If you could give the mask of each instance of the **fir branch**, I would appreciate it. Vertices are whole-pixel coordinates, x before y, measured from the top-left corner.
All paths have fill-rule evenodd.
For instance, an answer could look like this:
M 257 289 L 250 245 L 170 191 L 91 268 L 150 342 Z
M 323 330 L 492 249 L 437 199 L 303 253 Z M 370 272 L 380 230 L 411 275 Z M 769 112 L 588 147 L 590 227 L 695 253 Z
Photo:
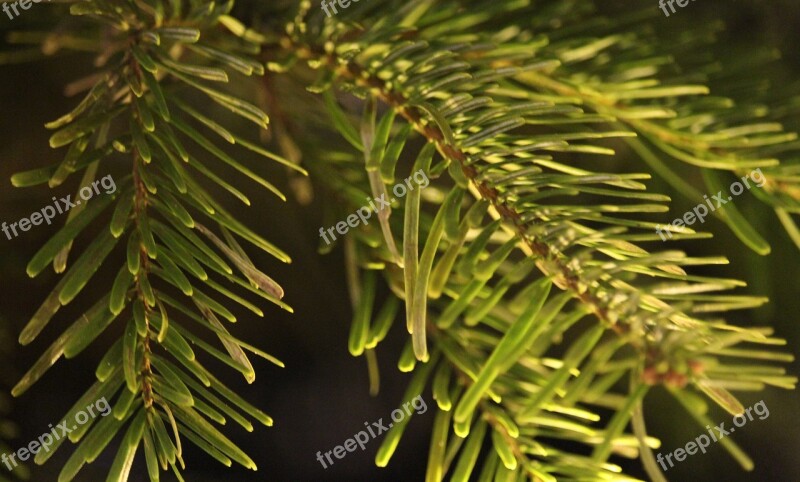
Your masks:
M 791 356 L 749 346 L 784 344 L 767 329 L 734 327 L 714 315 L 762 305 L 763 297 L 722 294 L 745 283 L 687 273 L 695 266 L 727 263 L 722 257 L 695 258 L 678 251 L 647 251 L 640 244 L 658 240 L 649 216 L 666 211 L 668 197 L 647 191 L 648 174 L 596 172 L 578 165 L 576 155 L 617 156 L 606 139 L 626 141 L 652 170 L 690 198 L 701 192 L 672 171 L 678 162 L 697 168 L 711 191 L 720 181 L 717 172 L 764 168 L 771 180 L 759 198 L 775 210 L 790 235 L 798 231 L 791 215 L 800 212 L 795 166 L 777 161 L 796 150 L 796 136 L 778 124 L 792 108 L 770 114 L 770 122 L 746 123 L 753 106 L 736 107 L 730 99 L 708 96 L 709 71 L 686 75 L 668 70 L 669 56 L 685 46 L 659 46 L 640 11 L 602 18 L 591 0 L 549 2 L 462 0 L 363 3 L 328 19 L 309 2 L 243 2 L 239 19 L 231 15 L 233 3 L 84 1 L 70 4 L 86 33 L 68 27 L 46 37 L 17 37 L 17 41 L 43 41 L 47 54 L 69 49 L 94 52 L 97 70 L 69 88 L 90 90 L 76 109 L 49 124 L 52 147 L 68 147 L 63 162 L 13 176 L 15 186 L 58 185 L 81 170 L 86 184 L 115 156 L 130 166 L 116 194 L 78 210 L 30 262 L 27 272 L 35 277 L 53 260 L 56 272 L 67 271 L 19 337 L 22 344 L 33 342 L 59 310 L 78 296 L 124 235 L 127 252 L 112 287 L 54 342 L 12 391 L 18 396 L 28 389 L 62 356 L 73 358 L 119 317 L 125 329 L 98 367 L 96 382 L 64 418 L 95 396 L 117 397 L 112 420 L 82 427 L 69 438 L 80 445 L 62 469 L 60 480 L 71 480 L 125 425 L 127 429 L 108 480 L 127 480 L 138 448 L 142 445 L 150 481 L 170 468 L 180 480 L 186 439 L 220 462 L 256 469 L 253 461 L 213 425 L 230 418 L 251 431 L 249 416 L 268 426 L 273 420 L 220 382 L 196 357 L 197 348 L 255 381 L 246 350 L 281 366 L 276 358 L 233 336 L 224 323 L 238 319 L 230 307 L 207 294 L 206 286 L 260 317 L 265 311 L 224 284 L 222 278 L 288 311 L 282 286 L 255 266 L 238 240 L 244 240 L 285 263 L 289 255 L 241 223 L 205 187 L 211 184 L 249 207 L 252 199 L 215 169 L 225 165 L 286 201 L 282 188 L 239 161 L 239 147 L 280 164 L 294 175 L 310 175 L 326 202 L 326 217 L 363 209 L 364 199 L 383 198 L 408 165 L 428 181 L 376 211 L 376 222 L 355 227 L 343 243 L 353 318 L 348 347 L 353 356 L 366 355 L 372 390 L 377 388 L 377 350 L 405 302 L 408 340 L 397 367 L 413 374 L 405 398 L 419 394 L 429 382 L 439 410 L 433 432 L 426 480 L 469 479 L 593 480 L 622 477 L 610 456 L 638 457 L 654 471 L 640 407 L 651 387 L 664 384 L 697 421 L 706 420 L 699 392 L 735 415 L 744 409 L 731 391 L 794 386 L 797 380 L 769 363 L 791 361 Z M 73 242 L 113 203 L 108 226 L 67 269 Z M 770 247 L 743 218 L 732 212 L 722 218 L 754 250 L 765 255 Z M 220 111 L 255 125 L 263 140 L 273 135 L 283 156 L 240 134 L 241 128 Z M 389 462 L 407 424 L 391 428 L 375 459 L 381 467 Z M 223 345 L 222 351 L 182 324 L 187 318 L 208 329 Z M 364 107 L 360 121 L 337 104 L 342 91 Z M 592 452 L 564 452 L 561 440 L 582 443 Z M 336 130 L 343 146 L 321 145 L 325 133 Z M 302 180 L 290 186 L 307 202 L 310 184 Z M 751 462 L 728 440 L 725 446 L 745 467 Z M 263 83 L 238 83 L 237 76 L 263 76 Z M 687 228 L 674 240 L 705 237 Z M 379 298 L 381 282 L 392 292 L 382 305 Z M 627 376 L 631 381 L 628 391 L 615 386 Z M 486 437 L 493 450 L 480 457 Z M 327 112 L 332 128 L 319 121 Z

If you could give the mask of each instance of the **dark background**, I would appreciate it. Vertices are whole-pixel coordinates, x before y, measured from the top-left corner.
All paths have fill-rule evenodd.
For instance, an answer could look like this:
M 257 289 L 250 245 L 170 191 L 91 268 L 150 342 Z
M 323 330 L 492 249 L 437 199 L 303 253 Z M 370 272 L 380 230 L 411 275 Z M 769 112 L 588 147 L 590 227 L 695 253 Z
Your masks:
M 428 435 L 436 402 L 425 392 L 428 413 L 414 418 L 388 468 L 379 469 L 372 462 L 380 441 L 371 441 L 364 452 L 354 452 L 325 471 L 314 458 L 317 451 L 327 452 L 363 428 L 363 423 L 386 419 L 397 405 L 409 377 L 397 372 L 395 364 L 406 335 L 395 329 L 379 350 L 382 377 L 380 395 L 370 398 L 365 362 L 348 355 L 347 336 L 351 316 L 344 279 L 341 250 L 324 257 L 316 253 L 320 216 L 318 206 L 302 207 L 293 202 L 279 203 L 265 193 L 252 189 L 246 191 L 255 202 L 252 208 L 236 212 L 249 225 L 293 256 L 293 265 L 281 265 L 263 254 L 253 259 L 284 286 L 294 315 L 267 306 L 264 319 L 243 316 L 234 333 L 285 361 L 285 370 L 253 358 L 258 380 L 250 387 L 228 369 L 208 363 L 218 373 L 228 373 L 224 380 L 276 420 L 273 428 L 258 427 L 250 434 L 231 424 L 225 431 L 254 459 L 260 470 L 253 473 L 237 467 L 228 470 L 192 447 L 186 449 L 186 481 L 374 481 L 423 480 L 428 450 Z M 72 108 L 76 100 L 63 97 L 63 86 L 90 66 L 75 56 L 45 62 L 2 66 L 0 82 L 0 221 L 12 222 L 47 204 L 52 196 L 70 194 L 74 187 L 14 189 L 7 180 L 13 173 L 55 162 L 64 152 L 49 150 L 44 124 Z M 716 233 L 715 239 L 692 245 L 693 254 L 727 254 L 732 262 L 714 273 L 749 280 L 749 293 L 770 296 L 773 304 L 733 320 L 739 323 L 771 324 L 788 342 L 787 350 L 797 353 L 800 340 L 798 325 L 800 256 L 774 217 L 766 210 L 746 200 L 742 207 L 773 246 L 773 254 L 762 259 L 741 246 L 725 227 L 712 219 L 708 228 Z M 771 389 L 741 396 L 746 407 L 763 398 L 770 410 L 769 419 L 747 423 L 734 437 L 756 462 L 755 472 L 743 473 L 717 443 L 705 455 L 693 455 L 666 474 L 672 481 L 800 481 L 798 393 Z M 53 272 L 29 280 L 24 265 L 57 228 L 40 226 L 10 241 L 0 235 L 0 317 L 9 330 L 1 382 L 9 388 L 77 314 L 72 305 L 62 310 L 38 340 L 29 347 L 17 347 L 13 340 L 55 283 Z M 730 26 L 724 49 L 771 44 L 784 51 L 783 67 L 788 79 L 797 79 L 800 6 L 797 1 L 704 1 L 694 2 L 669 18 L 657 18 L 675 28 L 701 28 L 708 22 L 723 18 Z M 110 330 L 75 360 L 61 361 L 26 394 L 14 402 L 8 416 L 18 424 L 21 433 L 10 444 L 15 449 L 36 438 L 64 413 L 92 382 L 95 366 L 118 332 Z M 702 432 L 661 390 L 655 390 L 645 404 L 649 433 L 663 438 L 663 452 L 673 451 Z M 53 481 L 71 450 L 63 448 L 44 467 L 33 467 L 33 481 Z M 104 481 L 114 453 L 110 450 L 79 474 L 78 481 Z M 47 7 L 38 3 L 20 19 L 0 18 L 0 32 L 35 20 L 36 11 Z M 104 294 L 114 273 L 102 272 L 91 282 Z M 143 460 L 139 454 L 131 481 L 145 481 Z M 640 7 L 656 0 L 612 2 L 614 6 Z M 677 200 L 671 213 L 682 213 L 689 203 Z M 711 418 L 730 424 L 728 415 L 716 410 Z M 629 464 L 628 473 L 641 476 L 636 462 Z M 654 188 L 666 192 L 667 188 L 654 180 Z M 797 362 L 788 369 L 797 374 Z

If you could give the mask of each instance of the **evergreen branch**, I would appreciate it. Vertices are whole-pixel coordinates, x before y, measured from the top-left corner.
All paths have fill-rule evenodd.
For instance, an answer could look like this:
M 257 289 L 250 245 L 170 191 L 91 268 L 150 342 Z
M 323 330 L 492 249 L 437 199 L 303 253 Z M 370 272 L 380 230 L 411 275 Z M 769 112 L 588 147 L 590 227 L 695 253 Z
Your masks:
M 690 198 L 700 194 L 663 160 L 670 159 L 700 169 L 711 192 L 722 184 L 719 172 L 764 168 L 770 179 L 765 191 L 753 193 L 773 208 L 792 237 L 799 232 L 791 215 L 800 212 L 795 165 L 777 161 L 797 149 L 796 137 L 778 123 L 794 108 L 776 109 L 765 122 L 749 123 L 755 108 L 709 95 L 709 69 L 686 75 L 665 68 L 685 45 L 656 47 L 657 38 L 641 25 L 649 13 L 633 11 L 611 19 L 599 17 L 593 1 L 393 0 L 346 9 L 330 20 L 308 2 L 241 2 L 256 30 L 230 15 L 234 3 L 89 1 L 71 2 L 70 12 L 90 27 L 78 35 L 68 28 L 48 36 L 17 37 L 17 41 L 43 41 L 44 51 L 93 51 L 99 71 L 72 84 L 68 90 L 90 90 L 73 111 L 48 124 L 51 146 L 68 148 L 63 162 L 14 175 L 14 186 L 59 185 L 82 169 L 84 186 L 113 155 L 132 163 L 117 192 L 72 212 L 65 226 L 31 259 L 27 272 L 34 277 L 50 264 L 64 275 L 19 337 L 24 345 L 36 339 L 60 308 L 79 296 L 125 234 L 127 256 L 110 288 L 51 345 L 11 392 L 20 396 L 61 357 L 75 357 L 120 316 L 126 327 L 95 371 L 98 380 L 64 417 L 64 421 L 95 397 L 116 398 L 112 417 L 80 427 L 68 437 L 79 446 L 63 467 L 59 480 L 69 481 L 127 426 L 108 480 L 127 481 L 138 447 L 142 445 L 150 481 L 171 468 L 180 480 L 186 439 L 223 464 L 255 468 L 255 462 L 213 425 L 231 420 L 252 431 L 251 417 L 268 426 L 273 420 L 224 385 L 199 362 L 196 348 L 230 366 L 252 384 L 256 376 L 246 351 L 282 366 L 281 361 L 230 334 L 224 323 L 237 321 L 236 311 L 208 294 L 206 286 L 260 317 L 265 311 L 220 280 L 224 279 L 289 311 L 281 285 L 256 267 L 237 239 L 242 239 L 288 264 L 288 254 L 239 222 L 204 186 L 215 185 L 249 207 L 252 198 L 216 170 L 225 165 L 286 201 L 282 189 L 239 160 L 238 146 L 278 163 L 293 174 L 308 175 L 336 202 L 325 204 L 326 222 L 344 212 L 352 233 L 344 239 L 347 282 L 353 313 L 348 350 L 367 359 L 371 389 L 378 389 L 376 347 L 387 335 L 404 301 L 408 339 L 397 365 L 402 372 L 414 372 L 403 399 L 420 394 L 428 383 L 439 410 L 434 425 L 426 479 L 480 480 L 627 480 L 609 457 L 640 457 L 651 475 L 655 469 L 641 411 L 643 399 L 653 385 L 665 385 L 698 422 L 707 421 L 705 404 L 688 387 L 735 415 L 744 409 L 731 392 L 774 386 L 793 389 L 797 379 L 766 363 L 792 361 L 791 356 L 741 344 L 782 345 L 769 329 L 734 327 L 713 315 L 760 306 L 765 298 L 721 293 L 745 285 L 741 281 L 690 275 L 684 268 L 727 263 L 722 257 L 695 258 L 678 251 L 650 252 L 635 244 L 659 240 L 646 216 L 666 211 L 668 197 L 647 191 L 648 174 L 595 172 L 576 165 L 577 155 L 616 156 L 605 140 L 622 139 L 658 174 Z M 732 210 L 718 214 L 750 248 L 765 255 L 770 247 L 741 215 Z M 245 138 L 221 112 L 248 120 L 263 135 L 269 125 L 283 156 Z M 72 243 L 114 203 L 108 224 L 67 270 Z M 325 109 L 346 145 L 340 151 L 320 144 L 320 118 Z M 393 425 L 375 459 L 379 467 L 388 464 L 407 425 Z M 263 76 L 255 103 L 236 93 L 236 75 Z M 335 87 L 364 101 L 360 123 L 338 105 Z M 183 325 L 186 318 L 212 332 L 222 350 Z M 724 447 L 747 468 L 753 462 L 727 438 Z M 291 182 L 301 201 L 309 199 L 309 183 Z M 413 161 L 412 175 L 396 185 L 391 200 L 389 187 Z M 376 316 L 381 281 L 392 291 Z M 589 451 L 564 451 L 562 441 L 582 443 Z M 684 227 L 675 240 L 706 237 Z M 293 95 L 280 95 L 279 77 L 286 80 Z M 304 85 L 325 102 L 299 94 Z M 625 376 L 632 378 L 628 391 L 616 387 Z M 35 460 L 43 464 L 61 442 Z M 205 132 L 226 140 L 221 148 Z M 487 437 L 492 449 L 480 457 Z M 597 409 L 613 411 L 605 421 Z M 300 168 L 300 157 L 315 161 Z
M 85 463 L 91 463 L 124 426 L 128 427 L 108 479 L 127 481 L 138 446 L 143 446 L 150 480 L 159 481 L 159 472 L 171 469 L 179 477 L 184 465 L 182 436 L 225 464 L 235 461 L 255 471 L 255 463 L 210 423 L 225 424 L 227 416 L 252 431 L 247 415 L 268 426 L 272 420 L 213 377 L 197 359 L 193 345 L 242 373 L 250 384 L 256 376 L 244 349 L 282 366 L 279 360 L 231 335 L 217 316 L 236 321 L 234 313 L 197 287 L 204 284 L 263 317 L 261 309 L 209 277 L 206 268 L 285 309 L 282 287 L 255 267 L 233 235 L 239 236 L 287 263 L 287 255 L 236 220 L 188 173 L 187 164 L 248 204 L 246 196 L 203 164 L 183 145 L 187 140 L 282 197 L 279 190 L 212 143 L 190 125 L 184 114 L 226 139 L 281 163 L 283 158 L 243 139 L 176 97 L 178 93 L 192 87 L 232 113 L 266 127 L 268 118 L 257 106 L 202 83 L 206 81 L 229 83 L 227 67 L 248 75 L 264 72 L 257 62 L 223 52 L 220 46 L 232 40 L 215 31 L 221 24 L 249 42 L 262 40 L 227 16 L 232 3 L 186 12 L 180 2 L 155 7 L 142 4 L 119 6 L 86 2 L 73 5 L 71 12 L 108 25 L 100 33 L 113 42 L 97 42 L 99 58 L 114 59 L 100 74 L 93 75 L 94 84 L 87 96 L 72 112 L 47 125 L 56 131 L 51 138 L 52 147 L 70 146 L 63 163 L 14 176 L 15 185 L 61 184 L 71 173 L 86 169 L 82 186 L 94 180 L 98 165 L 117 153 L 129 156 L 132 176 L 124 178 L 114 193 L 73 211 L 65 226 L 32 258 L 27 271 L 34 277 L 53 259 L 56 272 L 65 270 L 73 240 L 119 196 L 106 229 L 83 251 L 21 334 L 20 341 L 27 344 L 38 336 L 60 308 L 78 296 L 112 251 L 118 239 L 127 236 L 126 261 L 120 268 L 112 287 L 50 347 L 11 392 L 17 397 L 31 387 L 60 357 L 74 358 L 119 317 L 125 322 L 124 332 L 101 362 L 96 374 L 98 381 L 66 415 L 64 421 L 97 397 L 116 398 L 112 417 L 82 425 L 68 436 L 78 447 L 61 470 L 59 481 L 72 480 Z M 224 352 L 180 325 L 182 318 L 192 319 L 220 338 Z M 188 63 L 186 44 L 222 65 L 218 67 Z M 217 225 L 225 241 L 195 219 L 205 216 Z M 35 463 L 44 463 L 62 443 L 60 439 L 50 450 L 37 453 Z M 168 295 L 176 292 L 193 299 L 194 309 Z M 195 229 L 211 242 L 215 250 L 194 233 Z M 236 275 L 224 257 L 242 274 Z
M 584 183 L 604 183 L 618 188 L 644 189 L 635 176 L 594 174 L 536 156 L 517 155 L 567 175 L 542 175 L 542 169 L 511 160 L 513 154 L 546 150 L 602 153 L 598 147 L 570 145 L 575 140 L 625 136 L 626 132 L 570 132 L 539 136 L 527 142 L 512 133 L 536 113 L 574 115 L 576 124 L 598 121 L 578 109 L 565 109 L 557 105 L 574 99 L 543 97 L 550 101 L 514 106 L 492 97 L 491 79 L 519 79 L 552 66 L 521 56 L 508 68 L 485 68 L 501 55 L 502 47 L 408 41 L 403 33 L 377 39 L 370 30 L 330 29 L 345 42 L 317 46 L 299 33 L 311 30 L 304 26 L 291 30 L 279 43 L 284 55 L 298 58 L 323 71 L 324 91 L 336 80 L 361 97 L 381 99 L 440 153 L 443 162 L 433 165 L 423 149 L 413 169 L 420 168 L 434 178 L 447 169 L 457 185 L 493 207 L 493 216 L 504 222 L 486 226 L 469 247 L 456 274 L 478 276 L 462 290 L 454 285 L 448 295 L 454 299 L 435 324 L 407 324 L 414 344 L 408 344 L 397 366 L 403 371 L 413 371 L 416 359 L 427 361 L 427 352 L 420 344 L 420 331 L 431 331 L 436 345 L 463 376 L 467 388 L 452 418 L 457 436 L 468 437 L 453 477 L 466 478 L 473 469 L 483 430 L 479 421 L 470 430 L 475 396 L 488 396 L 511 412 L 515 420 L 527 428 L 549 424 L 542 411 L 576 410 L 570 406 L 577 401 L 611 406 L 617 411 L 602 435 L 580 440 L 596 445 L 594 462 L 604 462 L 613 450 L 625 454 L 623 430 L 632 407 L 638 405 L 648 386 L 661 383 L 680 389 L 690 382 L 734 414 L 742 407 L 720 384 L 710 392 L 702 374 L 715 371 L 705 365 L 712 347 L 738 343 L 725 335 L 725 324 L 710 324 L 686 314 L 710 309 L 722 311 L 761 304 L 763 300 L 711 295 L 707 300 L 692 293 L 731 288 L 738 283 L 727 280 L 705 280 L 687 275 L 680 266 L 720 262 L 713 259 L 692 259 L 673 252 L 650 254 L 624 240 L 624 228 L 596 231 L 578 222 L 582 220 L 649 229 L 647 223 L 600 216 L 591 213 L 657 212 L 659 207 L 648 205 L 607 205 L 578 209 L 573 206 L 539 206 L 549 188 L 555 195 Z M 534 377 L 540 387 L 519 401 L 509 394 L 525 385 L 527 377 L 497 385 L 485 375 L 503 373 L 493 358 L 501 352 L 502 342 L 470 327 L 481 321 L 513 340 L 532 339 L 512 332 L 522 324 L 518 311 L 502 314 L 501 302 L 508 287 L 526 276 L 506 273 L 483 300 L 475 297 L 499 267 L 505 267 L 506 247 L 521 244 L 525 255 L 548 277 L 602 322 L 571 345 L 562 364 L 547 378 Z M 363 259 L 361 269 L 386 268 L 393 292 L 405 299 L 409 313 L 442 306 L 438 301 L 418 306 L 420 282 L 423 291 L 436 293 L 438 289 L 409 269 L 416 266 L 418 253 L 407 249 L 418 240 L 408 232 L 417 230 L 419 204 L 406 202 L 404 284 L 394 273 L 392 256 L 386 256 L 383 243 L 365 239 L 366 251 L 374 250 L 380 262 Z M 569 297 L 553 298 L 538 330 L 545 333 L 532 348 L 526 342 L 506 363 L 539 363 L 550 342 L 583 317 L 584 310 L 559 313 Z M 622 342 L 607 352 L 606 362 L 625 344 L 638 348 L 636 357 L 622 359 L 590 388 L 599 366 L 589 364 L 570 388 L 556 395 L 592 351 L 597 351 L 605 327 L 614 328 Z M 515 470 L 518 460 L 534 479 L 549 480 L 549 476 L 520 454 L 538 445 L 532 440 L 510 445 L 500 433 L 493 441 L 506 470 Z M 635 368 L 638 356 L 645 365 L 638 391 L 621 399 L 606 393 L 618 378 Z M 637 273 L 686 282 L 672 297 L 660 288 L 633 287 L 622 274 Z M 457 189 L 440 189 L 443 201 L 434 221 L 423 224 L 428 230 L 425 250 L 435 254 L 439 242 L 442 212 Z M 335 126 L 347 139 L 354 139 L 350 125 L 328 96 L 328 107 L 335 115 Z M 366 153 L 366 172 L 378 164 L 374 143 L 355 141 L 352 145 Z M 642 98 L 690 94 L 701 91 L 689 88 L 682 92 L 672 89 L 643 93 Z M 501 247 L 484 255 L 484 247 L 503 223 L 508 235 L 496 237 Z M 499 98 L 541 95 L 506 85 Z M 464 319 L 466 326 L 455 326 L 452 321 L 474 300 L 478 302 Z M 577 476 L 551 457 L 548 471 Z M 437 389 L 434 381 L 434 398 L 448 401 L 441 408 L 449 411 L 448 388 Z M 564 250 L 572 243 L 583 245 L 585 253 L 568 256 Z M 429 473 L 443 474 L 450 459 L 429 466 Z M 747 341 L 771 343 L 755 330 L 750 330 Z M 352 178 L 357 176 L 357 161 L 340 167 Z M 351 334 L 364 332 L 363 308 L 360 314 Z M 447 252 L 459 257 L 463 240 L 451 245 Z M 612 261 L 592 261 L 593 250 L 610 257 Z M 457 227 L 456 214 L 444 214 L 444 223 Z M 392 173 L 396 156 L 386 153 L 391 162 L 380 172 Z M 618 191 L 595 189 L 584 192 L 610 196 Z M 498 460 L 490 456 L 486 462 L 490 474 Z M 574 231 L 556 244 L 555 233 Z M 474 265 L 478 255 L 488 256 L 477 270 Z M 594 477 L 606 469 L 592 465 Z M 446 253 L 441 266 L 453 266 Z M 702 333 L 700 344 L 688 341 Z M 377 462 L 383 466 L 387 455 L 382 453 Z M 488 358 L 476 354 L 476 343 Z M 557 431 L 543 436 L 564 437 Z M 455 454 L 461 444 L 450 445 Z M 491 319 L 494 312 L 504 321 Z
M 435 119 L 424 120 L 427 114 L 421 109 L 410 105 L 408 99 L 395 92 L 388 91 L 385 83 L 352 61 L 343 61 L 320 49 L 315 50 L 309 46 L 293 44 L 291 39 L 286 37 L 283 42 L 284 47 L 292 51 L 301 58 L 319 62 L 332 70 L 344 80 L 372 90 L 381 100 L 394 109 L 431 143 L 435 145 L 437 149 L 445 159 L 458 163 L 464 175 L 472 184 L 472 190 L 476 196 L 489 202 L 497 213 L 519 238 L 526 255 L 538 257 L 537 264 L 545 276 L 552 276 L 556 285 L 570 292 L 590 309 L 601 322 L 621 335 L 629 332 L 629 327 L 614 320 L 609 315 L 607 302 L 603 302 L 590 290 L 583 289 L 579 286 L 591 286 L 591 283 L 581 279 L 580 274 L 565 263 L 562 255 L 546 244 L 529 235 L 529 227 L 520 214 L 515 209 L 499 199 L 499 191 L 484 181 L 477 180 L 478 171 L 467 162 L 471 157 L 452 142 Z

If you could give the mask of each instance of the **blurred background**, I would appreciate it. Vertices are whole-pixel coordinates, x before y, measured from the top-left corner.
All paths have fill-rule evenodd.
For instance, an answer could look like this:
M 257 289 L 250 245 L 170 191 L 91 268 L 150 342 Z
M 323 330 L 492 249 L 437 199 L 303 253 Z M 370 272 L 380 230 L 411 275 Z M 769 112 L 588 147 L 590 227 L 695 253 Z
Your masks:
M 275 419 L 274 428 L 258 427 L 253 434 L 231 425 L 227 433 L 251 456 L 260 469 L 255 473 L 236 467 L 226 469 L 195 448 L 185 449 L 186 481 L 423 481 L 434 402 L 427 391 L 423 396 L 429 409 L 424 415 L 415 416 L 388 468 L 378 469 L 372 460 L 381 441 L 371 440 L 364 452 L 356 451 L 324 470 L 314 454 L 334 449 L 370 421 L 387 420 L 399 402 L 409 377 L 398 372 L 395 364 L 406 335 L 395 329 L 378 351 L 382 376 L 379 396 L 370 397 L 364 359 L 352 359 L 347 350 L 347 336 L 351 315 L 346 291 L 341 249 L 325 257 L 317 254 L 318 228 L 323 224 L 318 207 L 279 202 L 244 183 L 245 193 L 257 202 L 247 210 L 232 206 L 234 213 L 293 257 L 293 265 L 281 265 L 261 254 L 253 260 L 284 286 L 293 315 L 268 306 L 263 319 L 243 317 L 233 333 L 285 361 L 285 370 L 253 358 L 258 378 L 250 387 L 232 370 L 208 362 L 209 369 L 226 375 L 223 380 Z M 71 109 L 77 100 L 64 98 L 64 86 L 92 67 L 88 59 L 73 55 L 40 62 L 5 65 L 0 76 L 0 221 L 13 222 L 51 202 L 51 197 L 72 194 L 77 179 L 52 191 L 44 187 L 15 189 L 8 180 L 13 173 L 58 161 L 64 152 L 49 149 L 45 124 Z M 715 239 L 681 246 L 696 255 L 726 254 L 732 263 L 707 273 L 749 280 L 748 294 L 768 295 L 773 303 L 756 311 L 735 314 L 733 324 L 773 325 L 778 336 L 788 339 L 788 351 L 800 353 L 800 255 L 772 214 L 744 195 L 737 203 L 774 247 L 771 256 L 761 257 L 744 248 L 722 224 L 712 218 L 704 228 L 716 233 Z M 734 438 L 757 463 L 754 472 L 744 473 L 717 443 L 704 455 L 693 455 L 666 474 L 672 481 L 800 481 L 800 395 L 772 388 L 762 393 L 741 395 L 745 407 L 763 399 L 771 412 L 768 419 L 749 422 Z M 36 250 L 56 231 L 57 226 L 39 226 L 10 241 L 0 235 L 0 339 L 0 384 L 6 392 L 78 313 L 73 305 L 63 308 L 41 337 L 26 348 L 15 344 L 18 333 L 55 284 L 57 277 L 51 272 L 29 280 L 24 267 Z M 668 18 L 653 18 L 671 30 L 699 29 L 721 20 L 728 24 L 719 53 L 731 55 L 754 46 L 778 48 L 783 54 L 773 73 L 782 80 L 772 88 L 779 90 L 800 77 L 800 3 L 795 0 L 696 1 Z M 46 431 L 84 392 L 93 381 L 95 366 L 119 331 L 111 329 L 76 359 L 59 362 L 41 381 L 19 399 L 0 402 L 6 418 L 15 422 L 19 431 L 9 445 L 15 450 Z M 655 390 L 645 404 L 649 432 L 662 439 L 665 454 L 703 433 L 662 390 Z M 31 466 L 33 481 L 52 482 L 71 451 L 62 449 L 43 467 Z M 104 481 L 115 451 L 107 451 L 96 462 L 82 469 L 77 481 Z M 0 16 L 0 33 L 37 23 L 37 12 L 49 7 L 42 2 L 13 21 Z M 640 8 L 650 4 L 657 10 L 657 0 L 609 1 L 609 8 Z M 91 281 L 105 292 L 116 271 L 102 271 Z M 685 211 L 691 204 L 675 195 L 668 220 Z M 131 481 L 145 481 L 144 465 L 139 455 Z M 644 477 L 636 462 L 619 461 L 630 474 Z M 715 410 L 712 419 L 729 424 L 730 416 Z M 653 190 L 670 193 L 667 186 L 654 179 Z M 789 366 L 790 373 L 798 374 L 797 362 Z M 763 77 L 761 69 L 753 69 L 752 77 Z M 635 170 L 646 171 L 644 163 Z

